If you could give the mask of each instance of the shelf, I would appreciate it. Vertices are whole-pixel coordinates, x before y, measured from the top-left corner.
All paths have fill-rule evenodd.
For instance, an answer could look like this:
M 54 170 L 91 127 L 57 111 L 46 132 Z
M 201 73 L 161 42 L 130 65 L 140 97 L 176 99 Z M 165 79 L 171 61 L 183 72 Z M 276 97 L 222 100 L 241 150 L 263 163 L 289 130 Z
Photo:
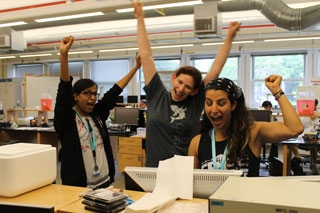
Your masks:
M 40 126 L 43 120 L 46 123 L 48 123 L 48 112 L 53 112 L 53 110 L 49 110 L 33 109 L 11 108 L 7 110 L 7 121 L 10 122 L 12 117 L 14 121 L 16 124 L 19 116 L 21 117 L 26 117 L 28 112 L 37 112 L 37 122 L 38 126 Z M 19 113 L 23 113 L 23 115 L 21 116 L 19 114 Z

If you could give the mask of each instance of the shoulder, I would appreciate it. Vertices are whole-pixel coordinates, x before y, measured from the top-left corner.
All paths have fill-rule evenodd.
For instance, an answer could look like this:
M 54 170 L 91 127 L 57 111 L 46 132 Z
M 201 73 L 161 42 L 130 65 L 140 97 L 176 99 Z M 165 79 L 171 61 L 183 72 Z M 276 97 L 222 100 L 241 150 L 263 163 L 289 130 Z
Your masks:
M 192 152 L 196 152 L 197 154 L 198 150 L 198 149 L 201 137 L 201 134 L 197 134 L 199 135 L 194 136 L 191 141 L 189 146 L 189 150 L 192 150 Z

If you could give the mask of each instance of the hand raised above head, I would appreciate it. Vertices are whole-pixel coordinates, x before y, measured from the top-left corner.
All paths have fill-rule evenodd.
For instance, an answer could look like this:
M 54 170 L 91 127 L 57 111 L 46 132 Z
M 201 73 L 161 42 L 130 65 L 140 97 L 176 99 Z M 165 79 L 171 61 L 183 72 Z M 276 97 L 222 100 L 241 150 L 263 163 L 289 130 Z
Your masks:
M 233 21 L 235 22 L 230 22 L 229 25 L 229 29 L 228 34 L 232 35 L 233 38 L 235 36 L 237 31 L 239 31 L 241 24 L 241 22 Z
M 265 80 L 265 84 L 266 86 L 270 91 L 273 95 L 278 92 L 279 92 L 281 88 L 280 87 L 282 80 L 282 76 L 278 75 L 272 75 L 268 76 Z
M 134 14 L 135 18 L 142 18 L 144 17 L 143 4 L 141 2 L 137 1 L 132 3 L 134 8 Z
M 61 54 L 65 54 L 68 53 L 73 43 L 74 39 L 74 37 L 70 35 L 71 36 L 65 37 L 63 38 L 60 43 L 60 52 Z

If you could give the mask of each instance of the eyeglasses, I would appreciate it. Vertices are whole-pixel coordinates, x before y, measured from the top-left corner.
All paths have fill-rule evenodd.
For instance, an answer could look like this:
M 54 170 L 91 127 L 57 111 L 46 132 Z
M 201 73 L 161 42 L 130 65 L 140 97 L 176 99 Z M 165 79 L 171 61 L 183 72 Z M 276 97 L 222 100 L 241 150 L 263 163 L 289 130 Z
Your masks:
M 93 97 L 91 96 L 94 95 L 96 97 L 100 96 L 98 95 L 100 94 L 96 92 L 86 91 L 82 91 L 84 92 L 80 92 L 80 94 L 83 94 L 89 98 Z

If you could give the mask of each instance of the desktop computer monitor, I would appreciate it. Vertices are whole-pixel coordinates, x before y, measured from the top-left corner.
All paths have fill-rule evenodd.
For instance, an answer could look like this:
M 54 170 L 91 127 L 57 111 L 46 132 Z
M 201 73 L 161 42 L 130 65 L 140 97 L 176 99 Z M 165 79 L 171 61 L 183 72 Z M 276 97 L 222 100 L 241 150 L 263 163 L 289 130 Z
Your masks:
M 115 102 L 120 103 L 124 103 L 124 97 L 122 96 L 118 96 L 117 99 L 117 101 Z
M 210 170 L 194 169 L 193 174 L 193 197 L 198 198 L 207 198 L 215 192 L 229 176 L 242 176 L 244 171 L 238 170 Z M 148 192 L 152 192 L 155 186 L 156 182 L 157 172 L 157 168 L 151 167 L 125 167 L 124 171 L 125 183 L 125 187 L 127 190 L 131 190 Z
M 128 95 L 127 98 L 127 103 L 138 103 L 138 96 L 130 95 Z
M 255 121 L 261 121 L 270 122 L 271 118 L 271 114 L 272 115 L 270 110 L 262 110 L 254 109 L 250 109 L 249 111 L 253 117 Z
M 138 126 L 139 112 L 140 109 L 138 108 L 133 108 L 119 107 L 115 107 L 114 110 L 114 123 L 117 124 L 124 124 L 132 126 Z

